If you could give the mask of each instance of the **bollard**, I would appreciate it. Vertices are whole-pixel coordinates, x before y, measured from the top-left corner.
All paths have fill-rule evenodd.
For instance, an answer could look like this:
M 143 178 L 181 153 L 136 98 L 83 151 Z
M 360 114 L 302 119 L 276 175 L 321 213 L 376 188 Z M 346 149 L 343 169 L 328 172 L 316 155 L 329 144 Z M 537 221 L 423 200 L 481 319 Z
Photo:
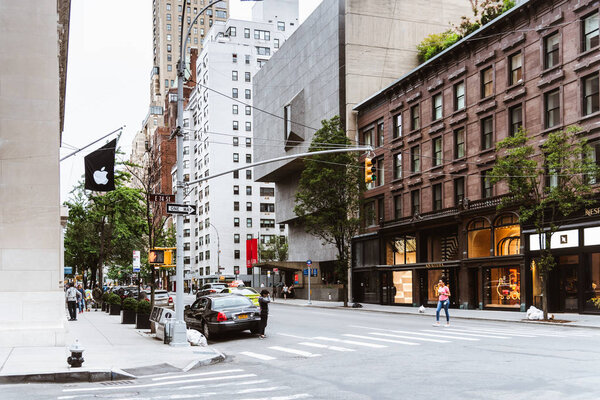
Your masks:
M 74 344 L 68 348 L 71 353 L 71 357 L 70 355 L 67 359 L 68 364 L 72 367 L 81 367 L 81 366 L 84 361 L 82 354 L 84 350 L 83 346 L 81 346 L 78 339 L 76 339 Z

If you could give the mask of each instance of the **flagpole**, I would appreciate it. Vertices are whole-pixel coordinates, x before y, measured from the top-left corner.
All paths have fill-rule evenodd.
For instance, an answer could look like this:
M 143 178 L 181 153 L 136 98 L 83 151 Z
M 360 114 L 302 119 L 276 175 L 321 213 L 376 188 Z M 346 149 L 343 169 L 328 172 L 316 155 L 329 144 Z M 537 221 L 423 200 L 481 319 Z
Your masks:
M 61 162 L 74 155 L 87 148 L 104 139 L 124 129 L 125 125 L 123 125 L 123 126 L 117 129 L 87 145 L 60 159 Z

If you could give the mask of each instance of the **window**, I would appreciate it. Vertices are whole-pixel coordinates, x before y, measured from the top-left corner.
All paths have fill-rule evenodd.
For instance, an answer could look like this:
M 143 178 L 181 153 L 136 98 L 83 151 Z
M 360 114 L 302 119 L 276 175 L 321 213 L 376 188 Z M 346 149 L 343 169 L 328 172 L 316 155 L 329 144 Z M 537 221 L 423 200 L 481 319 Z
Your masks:
M 250 89 L 246 89 L 245 92 L 245 98 L 247 99 L 251 99 L 251 91 Z
M 464 181 L 465 181 L 464 177 L 460 177 L 454 180 L 454 205 L 457 207 L 462 204 L 464 197 Z
M 489 222 L 481 217 L 471 222 L 468 226 L 468 258 L 486 257 L 490 257 L 491 241 L 491 227 Z
M 363 139 L 362 141 L 364 145 L 373 145 L 373 138 L 374 130 L 372 127 L 364 131 L 363 132 Z
M 363 210 L 363 216 L 364 222 L 366 227 L 375 226 L 375 204 L 374 200 L 369 202 L 365 203 Z
M 234 259 L 240 259 L 240 250 L 234 250 Z
M 393 129 L 393 138 L 397 138 L 402 136 L 402 114 L 400 113 L 393 117 L 394 126 Z
M 277 29 L 280 31 L 285 31 L 285 22 L 281 21 L 278 21 L 277 24 Z
M 251 132 L 251 123 L 252 122 L 249 121 L 245 122 L 245 130 L 249 132 L 250 130 Z
M 167 51 L 170 52 L 171 52 L 172 46 L 169 44 L 167 44 Z
M 232 55 L 232 61 L 233 63 L 237 63 L 237 55 L 238 54 L 234 53 Z
M 252 195 L 252 186 L 246 186 L 246 195 Z
M 381 225 L 385 220 L 385 211 L 384 198 L 382 197 L 377 200 L 377 206 L 378 220 Z
M 420 111 L 418 103 L 410 108 L 411 122 L 411 131 L 415 130 L 420 129 Z
M 245 55 L 245 64 L 249 65 L 250 64 L 251 56 L 249 55 Z
M 260 227 L 263 228 L 274 228 L 275 226 L 275 220 L 273 219 L 261 219 L 260 222 Z
M 251 108 L 253 107 L 249 106 L 245 106 L 245 115 L 250 116 L 251 114 Z
M 493 196 L 493 186 L 491 182 L 491 177 L 490 179 L 489 174 L 491 170 L 486 170 L 488 171 L 482 171 L 481 176 L 482 198 L 489 198 Z
M 442 185 L 443 184 L 439 183 L 432 186 L 432 191 L 433 209 L 434 211 L 438 211 L 442 209 Z
M 377 123 L 377 146 L 380 147 L 384 145 L 384 125 L 383 121 L 381 121 Z
M 250 170 L 246 170 L 246 179 L 250 179 L 251 181 L 252 177 L 252 171 Z
M 491 66 L 486 68 L 481 71 L 481 98 L 485 98 L 493 94 L 493 69 Z
M 484 268 L 482 273 L 483 277 L 484 308 L 509 308 L 518 310 L 521 306 L 521 289 L 520 266 L 511 266 L 509 267 L 502 267 Z
M 252 139 L 250 138 L 245 138 L 245 143 L 247 148 L 251 147 L 251 143 Z
M 234 242 L 235 244 L 239 244 L 240 242 L 240 235 L 238 234 L 234 234 Z
M 416 189 L 418 190 L 415 190 L 411 191 L 411 209 L 412 215 L 414 215 L 419 214 L 420 210 L 420 190 Z
M 455 131 L 454 132 L 454 157 L 455 159 L 459 159 L 465 157 L 465 130 L 464 128 L 460 128 Z
M 498 216 L 494 222 L 494 245 L 495 255 L 498 256 L 520 254 L 520 226 L 518 221 L 518 217 L 513 214 L 503 214 Z
M 233 194 L 235 195 L 239 195 L 239 187 L 238 185 L 234 185 L 233 188 Z
M 544 68 L 547 69 L 555 66 L 559 64 L 559 48 L 560 44 L 559 39 L 560 37 L 558 32 L 557 32 L 549 36 L 544 39 Z
M 240 219 L 238 217 L 234 217 L 234 227 L 239 227 L 240 225 Z
M 239 171 L 237 170 L 235 171 L 233 171 L 233 178 L 235 179 L 239 179 Z
M 255 39 L 266 40 L 270 40 L 270 32 L 268 31 L 260 30 L 256 30 L 255 28 L 254 33 L 254 37 Z
M 238 105 L 234 104 L 233 106 L 232 104 L 232 114 L 237 115 L 238 113 Z
M 239 153 L 233 153 L 233 162 L 239 162 Z
M 583 79 L 583 115 L 588 115 L 600 111 L 599 96 L 599 76 L 597 72 L 593 75 Z
M 376 164 L 376 186 L 380 186 L 385 184 L 385 179 L 384 174 L 385 176 L 384 169 L 384 159 L 385 158 L 381 157 L 377 159 Z
M 522 103 L 514 106 L 509 109 L 509 125 L 510 123 L 509 130 L 509 135 L 514 136 L 522 127 L 522 122 L 523 118 L 522 113 Z
M 559 125 L 560 121 L 560 110 L 559 89 L 549 92 L 544 95 L 545 119 L 545 128 L 549 129 Z
M 592 163 L 597 167 L 595 168 L 600 168 L 600 142 L 595 142 L 590 144 L 590 151 L 589 158 Z M 592 184 L 596 184 L 598 181 L 598 177 L 593 175 L 589 177 L 589 183 Z
M 393 160 L 393 171 L 394 169 L 393 177 L 394 179 L 398 179 L 402 178 L 402 152 L 395 154 Z
M 587 51 L 599 45 L 599 16 L 598 12 L 596 12 L 583 19 L 582 30 L 583 28 L 583 51 Z
M 231 25 L 228 29 L 227 34 L 228 32 L 228 36 L 232 37 L 236 37 L 237 34 L 236 27 L 232 26 Z M 196 27 L 195 29 L 197 29 Z M 196 9 L 195 10 L 196 12 Z
M 396 265 L 416 263 L 416 251 L 417 253 L 416 238 L 414 235 L 405 235 L 407 236 L 394 237 L 392 241 L 389 242 L 393 253 L 393 264 Z M 404 292 L 404 296 L 412 295 L 412 291 L 410 292 Z M 397 276 L 392 280 L 397 283 Z M 409 284 L 409 280 L 405 285 Z M 412 272 L 411 270 L 406 272 Z M 412 285 L 410 285 L 411 289 Z
M 442 93 L 438 93 L 432 97 L 432 121 L 434 121 L 438 120 L 442 118 Z
M 464 81 L 455 84 L 454 87 L 454 110 L 457 111 L 463 109 L 465 106 L 465 85 Z
M 279 39 L 275 38 L 274 41 L 274 48 L 278 49 L 280 46 L 280 44 Z
M 490 116 L 481 120 L 481 149 L 483 150 L 492 148 L 493 136 L 493 118 L 494 117 Z
M 253 227 L 252 226 L 252 218 L 247 218 L 246 225 L 249 228 Z
M 167 21 L 171 21 L 171 14 L 169 13 L 167 14 L 166 15 L 166 19 Z
M 249 72 L 245 72 L 245 82 L 251 82 L 251 73 Z
M 216 10 L 215 13 L 216 18 L 226 19 L 227 17 L 227 12 L 223 10 Z
M 205 253 L 205 258 L 206 260 L 210 260 L 210 250 L 206 250 Z M 207 270 L 208 272 L 208 268 L 207 266 Z
M 416 173 L 420 172 L 420 147 L 416 146 L 411 148 L 410 152 L 411 156 L 411 171 L 412 173 Z
M 232 88 L 232 97 L 234 98 L 238 98 L 238 89 L 236 88 Z
M 274 197 L 274 188 L 269 188 L 261 187 L 260 190 L 260 196 L 267 197 Z
M 520 52 L 514 54 L 509 57 L 510 72 L 509 79 L 509 85 L 513 85 L 518 83 L 522 81 L 523 77 L 523 72 L 522 53 Z
M 252 161 L 252 155 L 250 154 L 246 154 L 246 163 L 251 163 Z
M 432 163 L 434 167 L 443 165 L 442 164 L 443 149 L 442 146 L 442 137 L 440 136 L 433 139 L 432 142 L 433 158 Z
M 171 41 L 172 37 L 171 34 L 168 34 L 166 35 L 167 41 Z
M 236 201 L 234 203 L 234 211 L 239 211 L 239 203 L 240 202 Z
M 172 4 L 168 3 L 166 5 L 166 10 L 169 11 L 171 10 L 171 5 Z
M 247 202 L 246 205 L 246 211 L 252 211 L 252 202 Z
M 232 81 L 238 81 L 238 71 L 234 71 L 236 70 L 232 71 Z
M 275 204 L 271 203 L 260 203 L 260 212 L 275 212 Z
M 264 47 L 256 46 L 256 50 L 258 55 L 267 56 L 271 55 L 270 54 L 270 48 L 268 47 Z
M 244 38 L 250 38 L 250 29 L 248 28 L 244 28 Z
M 232 121 L 232 126 L 233 130 L 239 130 L 239 121 Z
M 396 220 L 402 218 L 402 196 L 400 195 L 396 195 L 398 196 L 394 196 L 394 217 Z

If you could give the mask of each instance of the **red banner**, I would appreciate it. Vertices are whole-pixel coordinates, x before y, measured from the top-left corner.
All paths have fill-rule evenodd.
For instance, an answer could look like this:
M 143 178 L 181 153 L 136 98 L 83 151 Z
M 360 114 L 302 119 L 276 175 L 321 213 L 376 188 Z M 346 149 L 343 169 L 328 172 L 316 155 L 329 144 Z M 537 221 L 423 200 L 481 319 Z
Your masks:
M 246 241 L 246 264 L 247 268 L 252 268 L 252 265 L 257 263 L 258 261 L 258 239 L 250 239 Z

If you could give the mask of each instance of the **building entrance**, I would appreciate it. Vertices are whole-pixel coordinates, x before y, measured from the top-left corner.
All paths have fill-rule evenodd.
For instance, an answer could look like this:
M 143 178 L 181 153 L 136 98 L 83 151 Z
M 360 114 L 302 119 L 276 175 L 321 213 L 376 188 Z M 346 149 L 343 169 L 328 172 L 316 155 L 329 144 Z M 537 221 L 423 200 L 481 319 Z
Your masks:
M 550 275 L 549 284 L 549 309 L 553 312 L 579 312 L 578 272 L 579 262 L 579 255 L 570 255 L 568 256 L 560 256 L 557 261 L 557 265 Z

